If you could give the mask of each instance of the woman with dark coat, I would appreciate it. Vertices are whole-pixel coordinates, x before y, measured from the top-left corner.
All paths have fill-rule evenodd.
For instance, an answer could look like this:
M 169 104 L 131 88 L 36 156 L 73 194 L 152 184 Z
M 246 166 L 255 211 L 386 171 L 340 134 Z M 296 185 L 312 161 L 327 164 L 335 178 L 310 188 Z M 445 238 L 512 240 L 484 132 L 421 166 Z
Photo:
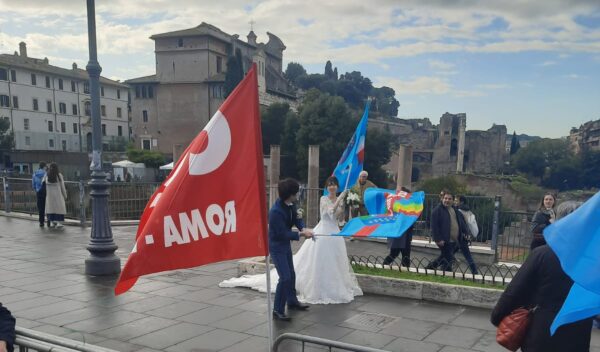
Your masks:
M 548 226 L 555 221 L 556 217 L 555 213 L 554 208 L 556 204 L 556 198 L 552 193 L 548 193 L 544 195 L 539 208 L 534 215 L 532 219 L 532 224 L 531 231 L 533 236 L 530 248 L 532 251 L 536 247 L 547 244 L 543 236 L 543 232 L 544 228 Z
M 548 245 L 542 245 L 533 250 L 505 290 L 495 307 L 491 316 L 491 322 L 496 326 L 515 309 L 522 307 L 532 308 L 537 306 L 531 318 L 531 322 L 521 350 L 525 352 L 549 352 L 558 351 L 580 352 L 589 351 L 592 323 L 592 318 L 561 326 L 554 335 L 550 337 L 550 326 L 563 304 L 574 282 L 562 270 L 558 257 Z M 575 210 L 581 204 L 576 202 L 565 202 L 558 207 L 557 212 L 559 217 L 563 217 Z
M 12 352 L 14 348 L 13 345 L 15 341 L 15 318 L 11 315 L 10 311 L 3 307 L 0 302 L 0 352 Z

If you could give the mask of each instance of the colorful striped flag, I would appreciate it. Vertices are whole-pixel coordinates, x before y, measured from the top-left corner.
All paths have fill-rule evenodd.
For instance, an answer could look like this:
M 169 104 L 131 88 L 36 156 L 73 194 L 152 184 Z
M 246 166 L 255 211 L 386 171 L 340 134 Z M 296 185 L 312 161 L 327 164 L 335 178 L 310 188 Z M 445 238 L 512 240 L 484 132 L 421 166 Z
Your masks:
M 365 193 L 365 204 L 370 215 L 354 218 L 349 221 L 338 235 L 342 236 L 353 237 L 396 238 L 401 237 L 406 231 L 410 227 L 414 224 L 422 212 L 425 195 L 424 192 L 406 193 L 397 193 L 392 190 L 373 188 L 369 188 Z M 389 205 L 393 211 L 390 216 L 386 204 L 388 199 L 394 200 Z

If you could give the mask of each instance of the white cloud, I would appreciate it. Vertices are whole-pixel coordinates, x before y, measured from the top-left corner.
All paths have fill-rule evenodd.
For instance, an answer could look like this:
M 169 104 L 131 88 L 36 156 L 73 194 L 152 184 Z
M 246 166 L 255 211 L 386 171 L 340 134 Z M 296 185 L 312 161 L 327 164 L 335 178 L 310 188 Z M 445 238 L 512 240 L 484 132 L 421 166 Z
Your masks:
M 478 84 L 477 87 L 483 89 L 492 90 L 505 89 L 510 87 L 509 85 L 505 84 Z
M 483 92 L 474 90 L 462 90 L 455 87 L 444 78 L 428 76 L 420 76 L 407 80 L 385 77 L 375 77 L 375 85 L 381 86 L 382 85 L 388 86 L 394 89 L 397 97 L 405 95 L 450 95 L 456 97 L 473 97 L 486 95 Z
M 550 61 L 545 61 L 540 64 L 540 66 L 544 66 L 542 67 L 548 66 L 552 66 L 558 64 L 556 63 L 558 62 L 554 61 L 548 60 Z
M 563 77 L 571 79 L 578 79 L 583 77 L 579 75 L 574 73 L 572 73 L 570 74 L 564 75 Z
M 455 64 L 438 60 L 429 60 L 428 63 L 430 67 L 434 69 L 445 70 L 449 70 L 455 67 Z

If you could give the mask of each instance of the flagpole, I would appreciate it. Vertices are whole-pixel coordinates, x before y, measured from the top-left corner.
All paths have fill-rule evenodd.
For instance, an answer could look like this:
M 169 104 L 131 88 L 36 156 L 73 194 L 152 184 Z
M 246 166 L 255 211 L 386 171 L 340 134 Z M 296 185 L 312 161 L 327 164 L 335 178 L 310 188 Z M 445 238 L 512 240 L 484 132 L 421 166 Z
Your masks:
M 267 305 L 268 313 L 267 311 L 268 325 L 268 339 L 269 345 L 268 352 L 270 352 L 272 348 L 273 344 L 273 322 L 272 311 L 271 290 L 270 259 L 269 255 L 265 256 L 266 270 L 266 281 L 267 289 L 266 287 L 267 295 Z
M 349 189 L 348 188 L 348 186 L 352 170 L 352 168 L 353 164 L 351 163 L 348 165 L 350 166 L 347 177 L 346 182 L 344 189 L 345 190 Z

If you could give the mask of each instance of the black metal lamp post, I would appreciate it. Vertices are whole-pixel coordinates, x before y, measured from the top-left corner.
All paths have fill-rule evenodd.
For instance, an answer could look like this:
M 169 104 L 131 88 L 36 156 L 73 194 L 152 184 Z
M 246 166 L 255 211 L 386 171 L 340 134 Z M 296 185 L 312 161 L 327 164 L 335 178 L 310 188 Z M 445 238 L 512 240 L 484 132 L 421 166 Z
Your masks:
M 88 31 L 89 45 L 89 61 L 86 67 L 90 82 L 91 108 L 92 132 L 92 161 L 90 167 L 91 172 L 90 191 L 92 206 L 92 219 L 91 238 L 87 248 L 91 255 L 85 261 L 85 274 L 97 276 L 118 274 L 120 270 L 120 259 L 114 254 L 118 247 L 114 242 L 110 222 L 110 215 L 108 205 L 109 190 L 110 184 L 106 179 L 106 174 L 102 169 L 101 153 L 102 149 L 102 142 L 100 108 L 99 78 L 102 69 L 97 60 L 96 30 L 95 19 L 95 0 L 87 0 Z

